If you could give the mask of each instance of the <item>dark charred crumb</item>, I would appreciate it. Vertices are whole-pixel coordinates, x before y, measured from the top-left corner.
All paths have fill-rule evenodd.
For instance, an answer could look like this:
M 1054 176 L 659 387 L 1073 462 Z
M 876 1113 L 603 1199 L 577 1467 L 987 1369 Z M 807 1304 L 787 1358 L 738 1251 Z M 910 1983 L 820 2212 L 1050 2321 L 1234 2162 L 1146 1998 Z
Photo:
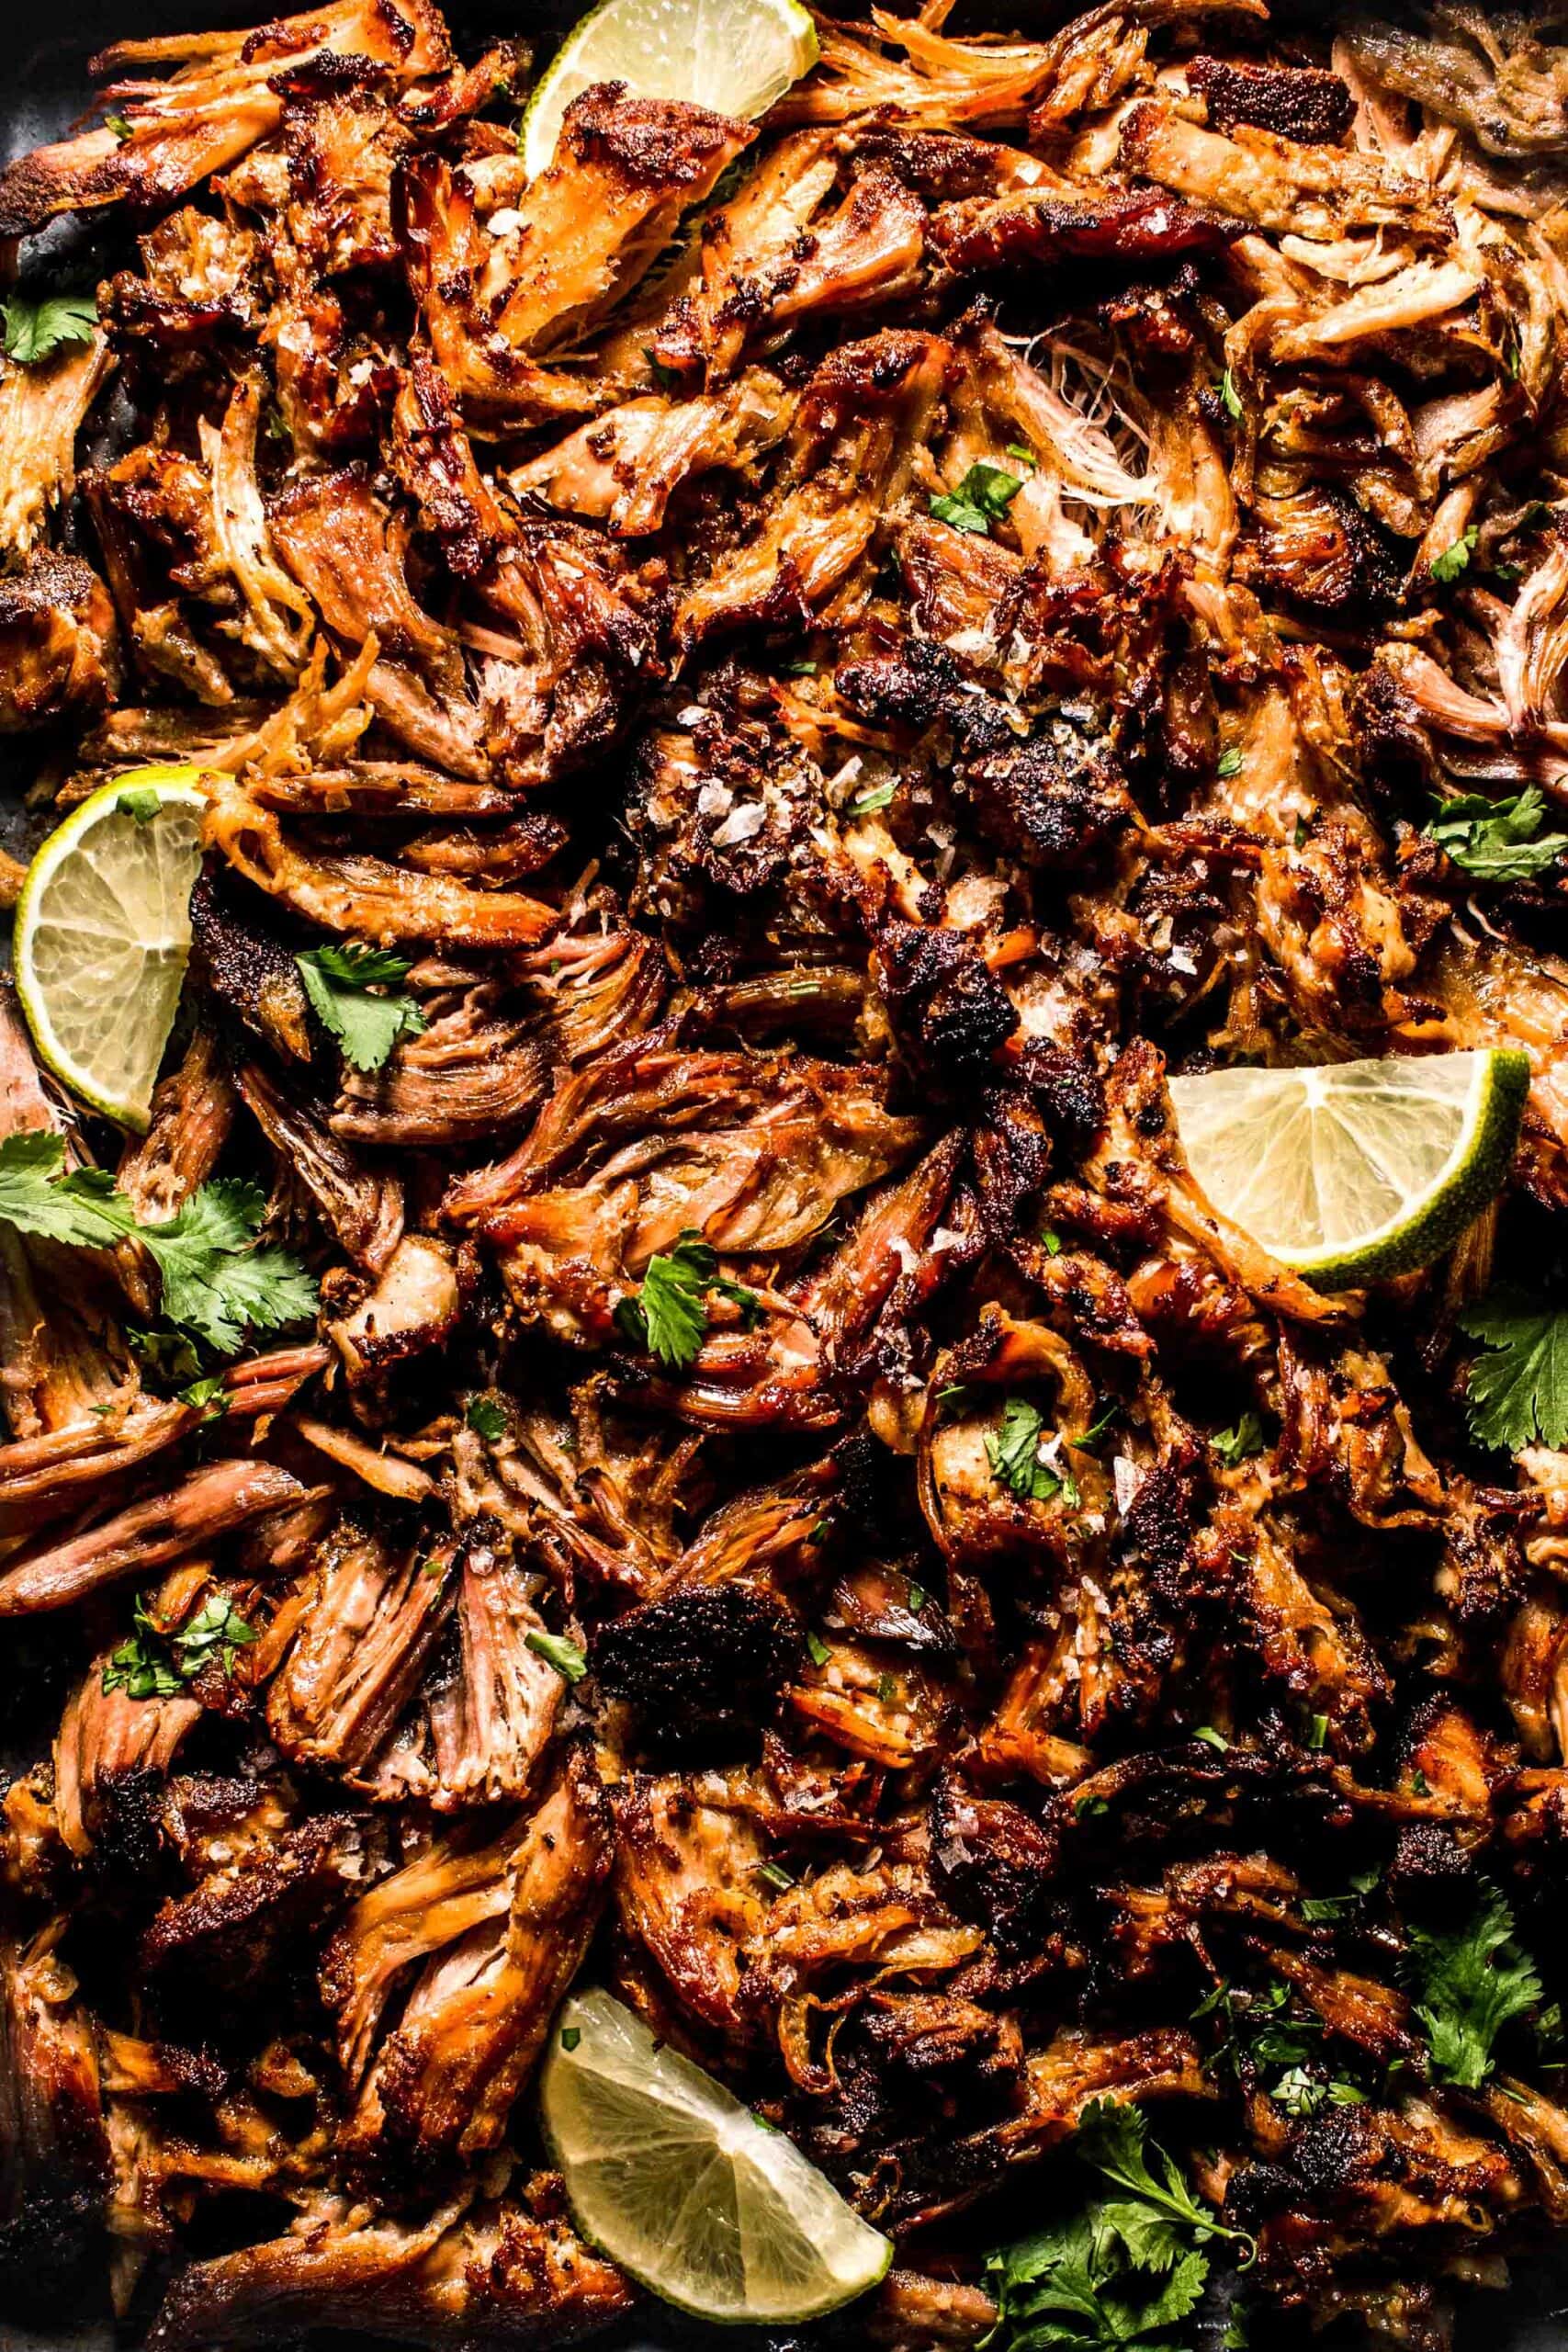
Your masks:
M 710 1726 L 734 1727 L 767 1715 L 776 1693 L 799 1667 L 805 1649 L 804 1630 L 773 1602 L 738 1584 L 679 1590 L 631 1611 L 598 1631 L 591 1653 L 594 1674 L 606 1692 L 638 1705 L 650 1738 L 675 1742 Z
M 1200 91 L 1206 100 L 1210 122 L 1227 132 L 1239 123 L 1252 124 L 1297 141 L 1338 144 L 1349 128 L 1355 108 L 1351 89 L 1336 74 L 1314 68 L 1267 66 L 1201 54 L 1187 66 L 1188 87 Z

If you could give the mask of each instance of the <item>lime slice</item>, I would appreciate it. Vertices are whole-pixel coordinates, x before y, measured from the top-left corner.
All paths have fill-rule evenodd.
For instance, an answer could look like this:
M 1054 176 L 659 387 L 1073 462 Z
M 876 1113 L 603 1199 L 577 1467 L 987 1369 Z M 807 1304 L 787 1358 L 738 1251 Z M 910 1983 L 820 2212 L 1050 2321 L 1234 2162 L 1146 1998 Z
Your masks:
M 604 0 L 569 35 L 530 96 L 522 127 L 522 159 L 531 179 L 549 164 L 567 107 L 585 89 L 595 83 L 623 81 L 637 96 L 690 101 L 741 119 L 760 117 L 818 61 L 818 46 L 813 19 L 797 0 Z
M 1393 1058 L 1293 1069 L 1240 1068 L 1172 1080 L 1170 1091 L 1189 1164 L 1213 1205 L 1287 1265 L 1328 1290 L 1381 1279 L 1429 1262 L 1481 1212 L 1506 1179 L 1531 1076 L 1528 1057 L 1517 1052 L 1486 1049 L 1425 1057 Z
M 830 2312 L 878 2283 L 891 2262 L 892 2243 L 860 2219 L 788 2138 L 766 2125 L 694 2064 L 655 2041 L 645 2025 L 604 1991 L 594 1990 L 568 2000 L 558 2016 L 541 2086 L 542 2117 L 578 2225 L 587 2238 L 657 2295 L 698 2316 L 731 2323 L 795 2323 Z
M 17 908 L 14 951 L 18 995 L 41 1060 L 88 1105 L 139 1133 L 148 1125 L 152 1091 L 176 1010 L 190 945 L 189 898 L 200 866 L 203 798 L 192 766 L 161 766 L 130 771 L 94 793 L 44 842 L 29 867 Z

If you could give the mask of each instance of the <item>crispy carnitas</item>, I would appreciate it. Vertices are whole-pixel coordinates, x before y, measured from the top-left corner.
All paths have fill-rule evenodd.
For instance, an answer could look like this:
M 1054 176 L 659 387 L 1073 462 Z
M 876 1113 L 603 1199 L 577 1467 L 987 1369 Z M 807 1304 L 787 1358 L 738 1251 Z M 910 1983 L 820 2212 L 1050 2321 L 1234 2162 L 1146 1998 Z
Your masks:
M 1170 2341 L 1233 2261 L 1252 2312 L 1442 2347 L 1453 2301 L 1568 2223 L 1562 1946 L 1568 1835 L 1568 1326 L 1556 1301 L 1568 1199 L 1568 68 L 1555 17 L 1442 5 L 1427 24 L 1271 27 L 1261 0 L 1107 0 L 1044 36 L 950 35 L 946 6 L 820 27 L 821 62 L 759 125 L 601 84 L 574 99 L 549 169 L 523 172 L 524 46 L 463 62 L 431 0 L 336 0 L 315 16 L 107 51 L 102 119 L 0 174 L 0 237 L 25 242 L 0 369 L 0 731 L 35 731 L 65 807 L 148 761 L 200 771 L 207 831 L 186 999 L 145 1136 L 124 1147 L 54 1092 L 0 1002 L 0 1597 L 14 1683 L 48 1713 L 0 1808 L 0 2289 L 10 2311 L 112 2307 L 170 2352 L 345 2328 L 434 2348 L 564 2343 L 629 2309 L 636 2290 L 576 2234 L 531 2103 L 553 2012 L 571 1981 L 602 1983 L 794 2139 L 898 2248 L 857 2338 L 908 2352 L 1009 2341 Z M 1435 1268 L 1325 1298 L 1211 1212 L 1182 1160 L 1167 1072 L 1489 1045 L 1522 1047 L 1534 1084 L 1512 1186 Z M 35 285 L 26 239 L 85 210 L 120 246 L 95 298 Z

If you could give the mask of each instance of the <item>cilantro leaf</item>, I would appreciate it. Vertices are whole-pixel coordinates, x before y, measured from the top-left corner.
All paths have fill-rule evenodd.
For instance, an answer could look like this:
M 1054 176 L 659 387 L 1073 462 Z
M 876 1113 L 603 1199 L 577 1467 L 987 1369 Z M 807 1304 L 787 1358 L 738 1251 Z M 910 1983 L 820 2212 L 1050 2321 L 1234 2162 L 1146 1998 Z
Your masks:
M 682 1233 L 671 1252 L 650 1257 L 638 1295 L 623 1298 L 615 1309 L 615 1324 L 634 1344 L 648 1348 L 662 1363 L 676 1369 L 689 1368 L 699 1353 L 708 1325 L 707 1295 L 714 1294 L 739 1306 L 747 1329 L 761 1318 L 762 1304 L 752 1291 L 718 1274 L 716 1254 L 694 1228 Z
M 1431 579 L 1440 584 L 1450 584 L 1468 568 L 1478 543 L 1478 527 L 1472 524 L 1448 547 L 1431 560 L 1429 570 Z
M 220 1419 L 229 1409 L 230 1400 L 225 1383 L 220 1375 L 211 1375 L 197 1379 L 176 1392 L 177 1400 L 199 1410 L 203 1424 Z
M 1460 1329 L 1483 1343 L 1484 1351 L 1471 1367 L 1466 1384 L 1466 1406 L 1472 1435 L 1483 1445 L 1514 1453 L 1537 1440 L 1554 1448 L 1568 1442 L 1568 1314 L 1530 1301 L 1522 1293 L 1504 1287 L 1459 1317 Z
M 0 1220 L 24 1232 L 80 1247 L 101 1247 L 132 1237 L 147 1250 L 162 1273 L 162 1313 L 221 1353 L 237 1352 L 247 1327 L 268 1331 L 313 1316 L 318 1299 L 315 1283 L 288 1251 L 254 1247 L 265 1204 L 256 1187 L 229 1179 L 205 1184 L 171 1221 L 141 1225 L 130 1204 L 101 1169 L 63 1173 L 62 1138 L 46 1130 L 11 1136 L 0 1145 Z
M 1478 878 L 1502 882 L 1528 879 L 1551 867 L 1568 848 L 1568 833 L 1540 831 L 1546 814 L 1545 796 L 1533 784 L 1513 798 L 1493 801 L 1476 794 L 1440 801 L 1425 831 L 1463 872 Z
M 585 1654 L 578 1645 L 567 1637 L 556 1635 L 543 1630 L 532 1630 L 525 1634 L 526 1646 L 546 1660 L 568 1683 L 576 1684 L 588 1673 Z
M 423 1011 L 410 996 L 375 993 L 377 989 L 391 988 L 405 978 L 411 966 L 401 956 L 353 943 L 328 944 L 295 956 L 309 1001 L 323 1024 L 340 1044 L 345 1059 L 356 1069 L 368 1072 L 382 1068 L 399 1041 L 423 1034 L 428 1024 Z
M 972 465 L 953 492 L 931 496 L 929 508 L 933 516 L 958 529 L 978 536 L 988 536 L 992 524 L 1004 518 L 1008 506 L 1022 487 L 1021 478 L 984 459 Z
M 0 1143 L 0 1219 L 22 1232 L 76 1247 L 104 1248 L 123 1238 L 135 1223 L 129 1203 L 117 1191 L 107 1171 L 91 1168 L 64 1173 L 64 1142 L 56 1131 L 42 1129 L 14 1134 Z
M 1227 367 L 1223 374 L 1219 389 L 1222 404 L 1233 421 L 1240 421 L 1243 415 L 1243 405 L 1234 379 L 1233 371 Z
M 101 1687 L 106 1697 L 122 1689 L 133 1701 L 176 1696 L 183 1687 L 181 1678 L 154 1629 L 146 1623 L 140 1602 L 135 1610 L 138 1631 L 116 1647 L 102 1669 Z
M 1255 1409 L 1247 1408 L 1234 1427 L 1214 1433 L 1210 1441 L 1213 1449 L 1227 1467 L 1237 1467 L 1243 1460 L 1253 1457 L 1264 1450 L 1265 1440 L 1261 1419 Z
M 508 1424 L 504 1408 L 492 1397 L 478 1396 L 471 1397 L 466 1409 L 465 1419 L 467 1427 L 487 1441 L 495 1441 L 505 1435 Z
M 204 1185 L 171 1221 L 131 1228 L 157 1264 L 162 1277 L 162 1307 L 168 1319 L 186 1328 L 220 1353 L 236 1353 L 247 1326 L 263 1332 L 311 1317 L 317 1306 L 317 1285 L 291 1254 L 280 1249 L 254 1247 L 265 1204 L 258 1188 L 237 1180 L 219 1180 Z
M 1426 2033 L 1436 2075 L 1462 2088 L 1477 2089 L 1494 2069 L 1493 2046 L 1506 2025 L 1540 2004 L 1544 1991 L 1532 1962 L 1517 1944 L 1512 1911 L 1499 1890 L 1488 1887 L 1468 1919 L 1457 1928 L 1434 1929 L 1414 1925 L 1407 1928 L 1411 1973 L 1420 1996 L 1415 2012 Z
M 986 1436 L 986 1451 L 994 1477 L 1021 1499 L 1047 1500 L 1064 1489 L 1064 1480 L 1039 1459 L 1039 1444 L 1044 1424 L 1040 1412 L 1024 1398 L 1009 1398 L 1005 1404 L 999 1430 Z
M 91 292 L 32 299 L 17 294 L 0 307 L 4 326 L 0 345 L 8 357 L 23 366 L 39 363 L 62 345 L 91 341 L 98 317 L 96 297 Z

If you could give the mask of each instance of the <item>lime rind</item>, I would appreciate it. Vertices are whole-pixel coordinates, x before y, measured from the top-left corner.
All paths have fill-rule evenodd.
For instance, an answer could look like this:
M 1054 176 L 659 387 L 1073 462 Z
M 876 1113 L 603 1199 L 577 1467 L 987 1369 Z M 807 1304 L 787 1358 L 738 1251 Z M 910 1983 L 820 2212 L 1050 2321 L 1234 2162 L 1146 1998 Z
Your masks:
M 1500 1191 L 1512 1163 L 1530 1081 L 1530 1063 L 1519 1051 L 1484 1049 L 1451 1055 L 1331 1065 L 1317 1069 L 1237 1069 L 1172 1080 L 1171 1094 L 1189 1165 L 1214 1206 L 1287 1266 L 1326 1292 L 1363 1284 L 1426 1266 L 1453 1242 Z
M 818 61 L 818 46 L 814 20 L 797 0 L 603 0 L 572 28 L 529 97 L 520 129 L 525 173 L 533 180 L 549 166 L 568 106 L 596 82 L 622 81 L 638 96 L 692 102 L 735 118 L 752 119 L 763 114 Z
M 200 864 L 203 798 L 193 766 L 150 767 L 121 775 L 85 798 L 40 846 L 28 869 L 15 911 L 14 955 L 18 998 L 40 1059 L 57 1079 L 91 1108 L 136 1132 L 146 1131 L 153 1083 L 177 1009 L 190 946 L 189 894 Z M 153 796 L 153 813 L 133 814 L 120 805 L 128 793 Z
M 602 1990 L 569 1999 L 557 2019 L 541 2085 L 541 2119 L 581 2234 L 659 2298 L 696 2316 L 730 2324 L 793 2324 L 829 2313 L 878 2284 L 892 2260 L 892 2244 L 861 2219 L 786 2136 L 772 2130 L 692 2062 L 655 2040 L 639 2019 Z

